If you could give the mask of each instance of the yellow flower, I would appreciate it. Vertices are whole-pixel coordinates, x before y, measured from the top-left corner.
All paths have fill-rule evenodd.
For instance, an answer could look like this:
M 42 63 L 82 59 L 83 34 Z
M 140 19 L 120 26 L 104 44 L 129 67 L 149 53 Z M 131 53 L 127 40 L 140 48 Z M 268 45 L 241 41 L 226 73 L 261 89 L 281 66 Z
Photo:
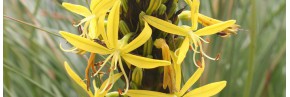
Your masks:
M 91 0 L 90 7 L 90 9 L 87 8 L 83 6 L 64 2 L 63 4 L 62 2 L 62 6 L 68 10 L 77 14 L 84 16 L 85 18 L 81 20 L 79 24 L 75 26 L 78 26 L 85 22 L 86 22 L 84 28 L 84 32 L 82 36 L 87 36 L 87 33 L 91 39 L 93 39 L 97 38 L 100 33 L 97 33 L 96 28 L 97 22 L 99 17 L 103 15 L 113 6 L 114 2 L 119 1 L 117 0 Z M 89 33 L 88 34 L 87 31 L 87 27 L 89 27 Z M 103 21 L 105 20 L 100 20 Z
M 198 23 L 200 23 L 204 26 L 208 26 L 223 22 L 223 21 L 212 18 L 199 13 L 198 16 Z M 236 24 L 234 24 L 229 27 L 225 29 L 218 33 L 218 35 L 220 35 L 222 37 L 227 37 L 231 35 L 232 34 L 237 34 L 238 29 L 239 31 L 240 26 Z M 187 20 L 191 20 L 191 11 L 183 11 L 182 13 L 178 15 L 179 19 Z
M 66 61 L 65 63 L 64 61 L 64 65 L 67 72 L 70 77 L 80 86 L 86 91 L 89 97 L 104 97 L 112 87 L 115 82 L 122 76 L 122 73 L 120 73 L 114 74 L 112 79 L 114 80 L 105 80 L 104 82 L 99 89 L 98 87 L 97 89 L 95 82 L 96 81 L 92 81 L 94 82 L 94 95 L 90 89 L 87 90 L 87 88 L 86 90 L 87 86 L 83 81 L 71 68 Z M 109 83 L 111 84 L 110 87 L 105 88 L 105 84 L 104 83 Z M 101 93 L 100 90 L 105 90 L 105 92 Z
M 181 72 L 176 72 L 175 75 L 177 79 L 175 86 L 177 90 L 176 90 L 177 92 L 171 94 L 167 94 L 154 91 L 142 90 L 128 90 L 127 94 L 126 95 L 133 97 L 209 97 L 214 95 L 220 92 L 226 85 L 226 81 L 222 81 L 211 83 L 201 87 L 197 88 L 186 93 L 187 90 L 199 79 L 203 72 L 205 67 L 203 57 L 202 60 L 202 66 L 198 67 L 197 71 L 190 77 L 181 89 L 178 87 L 180 87 L 180 83 L 181 77 L 180 78 Z M 176 64 L 175 65 L 180 67 L 180 65 Z M 176 60 L 175 57 L 174 60 Z M 177 82 L 178 81 L 180 82 Z
M 209 17 L 202 14 L 198 14 L 198 22 L 202 24 L 204 26 L 208 26 L 223 22 L 224 21 L 222 21 L 215 19 Z M 223 37 L 227 37 L 231 35 L 232 34 L 237 34 L 238 29 L 239 31 L 240 26 L 236 24 L 234 24 L 229 27 L 225 29 L 219 33 L 217 33 Z
M 108 17 L 107 31 L 106 35 L 105 32 L 103 36 L 104 42 L 105 42 L 107 47 L 105 47 L 89 39 L 84 38 L 80 36 L 69 33 L 68 32 L 60 31 L 60 34 L 70 43 L 76 47 L 89 52 L 105 55 L 109 54 L 109 55 L 96 73 L 97 74 L 104 66 L 109 60 L 111 57 L 112 59 L 110 70 L 115 70 L 117 66 L 116 65 L 118 64 L 120 68 L 124 75 L 126 82 L 126 90 L 124 94 L 126 93 L 128 89 L 129 81 L 127 76 L 124 70 L 121 59 L 122 58 L 127 62 L 140 68 L 154 68 L 160 66 L 166 66 L 172 64 L 168 61 L 162 60 L 158 60 L 142 57 L 130 54 L 129 52 L 130 52 L 144 44 L 147 40 L 151 37 L 152 31 L 147 22 L 144 22 L 145 26 L 141 33 L 140 33 L 138 37 L 137 37 L 129 43 L 127 43 L 129 39 L 132 34 L 128 34 L 124 36 L 121 40 L 118 40 L 118 36 L 119 18 L 120 1 L 117 1 L 114 5 Z M 112 75 L 113 75 L 113 72 L 110 72 L 108 80 L 110 80 Z M 105 89 L 110 85 L 107 82 L 104 89 Z M 101 90 L 100 94 L 101 93 L 102 93 L 106 90 Z
M 157 18 L 152 16 L 146 15 L 144 15 L 142 16 L 144 20 L 154 27 L 162 31 L 172 34 L 181 35 L 179 36 L 184 36 L 185 38 L 182 44 L 178 50 L 178 56 L 177 63 L 180 64 L 183 60 L 184 59 L 189 48 L 190 45 L 193 48 L 194 52 L 194 57 L 193 59 L 196 66 L 197 66 L 196 62 L 195 61 L 195 54 L 200 52 L 197 51 L 197 47 L 200 46 L 200 50 L 202 54 L 203 55 L 208 58 L 212 60 L 215 60 L 215 58 L 212 58 L 208 56 L 203 52 L 202 45 L 200 40 L 201 40 L 207 43 L 206 41 L 201 38 L 201 36 L 205 36 L 214 34 L 221 31 L 235 23 L 235 20 L 230 20 L 223 22 L 219 23 L 209 26 L 203 28 L 193 32 L 190 27 L 186 26 L 184 26 L 180 27 L 163 20 Z M 192 45 L 193 43 L 194 45 L 194 46 Z
M 77 14 L 84 16 L 85 18 L 81 20 L 81 22 L 75 26 L 78 26 L 86 22 L 82 30 L 82 34 L 80 35 L 89 39 L 97 39 L 100 34 L 102 34 L 103 37 L 103 33 L 101 33 L 103 29 L 103 27 L 99 25 L 103 25 L 105 18 L 106 13 L 113 5 L 117 0 L 91 0 L 90 7 L 90 9 L 87 8 L 83 6 L 64 2 L 63 4 L 62 2 L 62 6 L 68 10 Z M 69 49 L 68 50 L 63 48 L 60 43 L 59 47 L 60 45 L 61 50 L 62 50 L 66 52 L 74 52 L 79 54 L 83 54 L 87 52 L 83 50 L 75 47 L 73 47 Z M 89 28 L 89 31 L 86 30 Z

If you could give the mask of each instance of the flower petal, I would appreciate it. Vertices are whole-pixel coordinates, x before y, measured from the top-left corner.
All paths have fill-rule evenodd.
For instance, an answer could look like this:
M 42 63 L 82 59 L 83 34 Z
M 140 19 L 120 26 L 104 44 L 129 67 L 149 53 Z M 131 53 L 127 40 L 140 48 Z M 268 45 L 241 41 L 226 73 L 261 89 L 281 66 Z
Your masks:
M 127 53 L 130 52 L 135 49 L 141 46 L 142 45 L 151 37 L 152 31 L 147 22 L 145 20 L 145 26 L 141 33 L 140 33 L 138 37 L 137 37 L 132 41 L 128 44 L 124 46 L 121 50 L 123 53 Z
M 195 82 L 199 79 L 203 72 L 205 67 L 204 66 L 204 61 L 202 58 L 202 66 L 198 68 L 196 72 L 189 78 L 182 88 L 179 93 L 179 95 L 183 95 Z
M 205 26 L 207 26 L 218 23 L 222 22 L 222 21 L 209 17 L 199 13 L 198 15 L 198 19 L 199 23 L 200 23 Z
M 174 75 L 176 76 L 175 79 L 176 82 L 175 83 L 176 90 L 179 91 L 180 90 L 181 80 L 181 65 L 177 64 L 175 64 L 175 68 L 174 69 L 176 74 Z
M 93 10 L 100 2 L 101 1 L 103 0 L 91 0 L 90 5 L 90 9 Z
M 130 63 L 135 66 L 141 68 L 146 68 L 148 69 L 157 67 L 162 66 L 166 66 L 172 64 L 169 61 L 161 60 L 152 59 L 143 57 L 130 54 L 123 54 L 121 55 L 123 59 L 129 63 Z
M 108 48 L 113 48 L 111 47 L 110 47 L 107 36 L 105 30 L 105 22 L 104 24 L 105 20 L 105 15 L 103 15 L 98 18 L 99 20 L 98 21 L 97 28 L 97 32 L 101 34 L 102 37 L 104 42 Z
M 177 64 L 177 56 L 173 53 L 175 52 L 171 52 L 170 54 L 173 61 L 173 63 L 175 74 L 175 86 L 177 91 L 181 90 L 180 89 L 181 81 L 181 65 L 179 64 Z
M 193 3 L 192 1 L 190 8 L 191 6 L 191 16 L 192 28 L 190 29 L 195 30 L 196 30 L 198 26 L 198 17 L 199 9 L 200 1 L 198 0 L 193 0 Z
M 70 11 L 83 16 L 86 17 L 91 15 L 91 12 L 89 11 L 90 10 L 85 7 L 80 5 L 77 5 L 69 3 L 63 2 L 62 5 L 63 7 Z
M 68 32 L 60 31 L 60 34 L 70 43 L 76 47 L 81 49 L 87 51 L 100 54 L 110 54 L 112 51 L 104 47 L 103 46 L 88 39 L 81 37 L 80 36 L 69 33 Z
M 114 5 L 108 17 L 107 32 L 107 34 L 108 40 L 111 46 L 109 46 L 114 48 L 117 47 L 118 41 L 118 37 L 119 17 L 120 1 L 117 1 Z
M 152 16 L 147 15 L 143 15 L 143 19 L 149 23 L 151 25 L 158 29 L 168 33 L 179 35 L 183 36 L 187 36 L 190 31 L 177 26 L 168 22 L 157 18 Z
M 100 0 L 100 2 L 92 9 L 91 9 L 93 14 L 97 17 L 98 17 L 107 13 L 108 10 L 113 6 L 116 1 L 120 1 L 118 0 Z
M 230 20 L 223 22 L 208 26 L 196 31 L 195 34 L 199 36 L 203 36 L 210 35 L 217 33 L 233 25 L 233 23 L 234 25 L 236 21 L 234 20 Z
M 175 97 L 175 95 L 162 93 L 160 92 L 153 91 L 143 90 L 128 90 L 127 94 L 125 94 L 131 97 Z
M 189 92 L 185 95 L 183 96 L 186 97 L 194 97 L 192 96 L 197 97 L 210 97 L 220 92 L 226 85 L 226 81 L 219 81 L 221 82 L 217 82 L 211 83 L 206 85 L 193 90 Z
M 93 94 L 90 89 L 88 90 L 87 91 L 87 86 L 82 80 L 70 67 L 66 61 L 64 62 L 64 66 L 69 76 L 80 86 L 88 93 L 90 97 L 93 97 Z
M 185 58 L 189 48 L 189 38 L 187 37 L 186 36 L 179 50 L 179 52 L 177 60 L 177 64 L 181 64 L 184 59 Z
M 97 28 L 96 30 L 97 26 L 96 23 L 97 25 L 97 20 L 98 19 L 94 18 L 90 21 L 89 28 L 89 35 L 91 39 L 95 39 L 99 36 L 99 32 L 97 32 Z

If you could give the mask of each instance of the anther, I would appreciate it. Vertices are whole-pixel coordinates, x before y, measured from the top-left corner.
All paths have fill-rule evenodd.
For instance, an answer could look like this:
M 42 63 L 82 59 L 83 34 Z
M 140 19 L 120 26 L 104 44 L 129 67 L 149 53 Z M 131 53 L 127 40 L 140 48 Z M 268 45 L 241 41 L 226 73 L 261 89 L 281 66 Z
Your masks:
M 219 60 L 220 58 L 220 54 L 218 54 L 215 59 L 215 60 Z
M 199 60 L 198 59 L 197 64 L 199 68 L 203 68 L 202 65 L 201 61 Z
M 120 96 L 122 93 L 123 93 L 121 89 L 118 88 L 118 92 Z

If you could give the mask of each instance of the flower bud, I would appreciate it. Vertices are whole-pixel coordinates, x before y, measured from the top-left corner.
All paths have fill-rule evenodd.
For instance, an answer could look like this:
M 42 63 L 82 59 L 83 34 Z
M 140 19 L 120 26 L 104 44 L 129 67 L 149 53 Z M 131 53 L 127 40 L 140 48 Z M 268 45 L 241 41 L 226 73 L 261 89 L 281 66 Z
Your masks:
M 138 87 L 141 86 L 142 82 L 143 75 L 143 71 L 142 68 L 140 68 L 136 67 L 136 69 L 135 67 L 132 73 L 132 81 L 136 82 L 135 83 Z
M 172 17 L 176 10 L 177 6 L 177 2 L 173 2 L 167 14 L 167 17 L 170 18 Z
M 128 26 L 125 21 L 121 20 L 119 26 L 119 28 L 123 35 L 127 35 L 125 34 L 130 33 L 130 30 Z
M 144 52 L 143 50 L 143 56 L 147 56 L 152 54 L 153 41 L 152 38 L 149 38 L 147 42 L 144 44 L 143 48 Z
M 149 15 L 150 15 L 157 10 L 158 10 L 158 9 L 162 2 L 162 0 L 150 0 L 150 3 L 146 11 L 146 14 Z
M 158 8 L 158 15 L 163 15 L 166 11 L 166 6 L 164 4 L 160 4 L 162 5 Z
M 123 9 L 123 10 L 126 14 L 128 10 L 128 6 L 127 3 L 128 5 L 128 0 L 121 0 Z

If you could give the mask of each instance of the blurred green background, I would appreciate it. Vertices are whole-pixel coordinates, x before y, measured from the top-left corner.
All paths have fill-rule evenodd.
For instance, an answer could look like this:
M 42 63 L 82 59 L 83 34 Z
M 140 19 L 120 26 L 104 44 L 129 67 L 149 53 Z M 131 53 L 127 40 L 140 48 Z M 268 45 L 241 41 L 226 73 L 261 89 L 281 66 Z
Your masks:
M 221 20 L 236 19 L 241 28 L 237 34 L 227 38 L 222 38 L 216 35 L 209 37 L 211 42 L 206 47 L 206 52 L 212 56 L 221 55 L 220 61 L 214 61 L 206 60 L 207 66 L 203 75 L 197 84 L 192 88 L 216 81 L 227 80 L 227 87 L 215 97 L 285 97 L 286 93 L 286 65 L 286 21 L 286 0 L 201 0 L 201 5 L 200 12 L 204 14 Z M 60 50 L 59 43 L 65 43 L 65 41 L 57 36 L 47 33 L 49 32 L 56 33 L 60 30 L 63 30 L 76 33 L 78 29 L 72 26 L 72 22 L 83 18 L 68 11 L 61 7 L 61 2 L 65 1 L 68 2 L 88 6 L 86 0 L 4 0 L 4 50 L 4 97 L 76 97 L 85 95 L 85 92 L 68 77 L 63 67 L 63 62 L 68 61 L 74 64 L 70 64 L 79 75 L 83 78 L 86 64 L 87 56 L 82 56 L 72 53 L 67 53 Z M 192 64 L 191 58 L 187 58 L 183 65 L 183 74 L 185 81 L 194 72 L 195 68 Z M 31 24 L 45 30 L 45 31 L 37 29 L 26 24 L 20 23 L 6 17 L 5 16 L 11 17 Z M 180 1 L 180 6 L 183 7 L 184 3 Z M 193 54 L 187 54 L 189 57 Z

